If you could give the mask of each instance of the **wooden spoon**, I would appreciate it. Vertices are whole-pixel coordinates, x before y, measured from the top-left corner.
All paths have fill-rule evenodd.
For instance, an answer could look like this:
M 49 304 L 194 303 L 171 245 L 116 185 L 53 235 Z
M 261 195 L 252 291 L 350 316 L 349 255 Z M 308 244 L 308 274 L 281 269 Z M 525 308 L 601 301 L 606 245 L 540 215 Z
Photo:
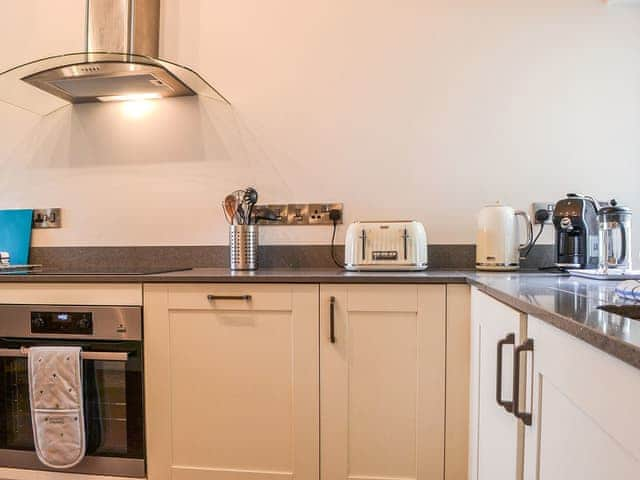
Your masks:
M 235 224 L 237 209 L 237 203 L 235 195 L 230 194 L 225 197 L 223 206 L 224 208 L 225 214 L 230 224 Z

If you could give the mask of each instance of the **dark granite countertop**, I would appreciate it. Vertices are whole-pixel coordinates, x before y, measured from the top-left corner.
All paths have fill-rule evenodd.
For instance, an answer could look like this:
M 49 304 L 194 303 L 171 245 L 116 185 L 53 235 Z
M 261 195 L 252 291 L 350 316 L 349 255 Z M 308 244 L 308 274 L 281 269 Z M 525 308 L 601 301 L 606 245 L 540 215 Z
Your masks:
M 45 272 L 34 274 L 0 274 L 0 289 L 2 282 L 107 283 L 365 283 L 370 284 L 401 283 L 408 284 L 445 283 L 470 284 L 511 307 L 541 319 L 635 367 L 640 369 L 640 322 L 596 309 L 599 305 L 624 303 L 615 297 L 614 290 L 616 283 L 575 278 L 564 275 L 534 272 L 503 273 L 484 273 L 460 270 L 431 270 L 423 272 L 347 272 L 336 269 L 265 269 L 254 272 L 232 272 L 225 268 L 198 268 L 164 273 L 127 275 L 119 274 L 54 274 Z
M 171 272 L 148 276 L 146 282 L 176 282 L 251 283 L 366 283 L 370 284 L 393 283 L 402 283 L 406 284 L 419 283 L 466 283 L 470 272 L 451 270 L 431 270 L 420 272 L 349 272 L 335 268 L 331 269 L 274 269 L 260 270 L 253 272 L 233 272 L 223 268 L 201 268 L 191 270 Z
M 543 320 L 609 354 L 635 367 L 640 369 L 640 321 L 623 317 L 597 309 L 598 306 L 615 304 L 620 305 L 632 303 L 617 298 L 614 291 L 617 281 L 597 281 L 563 275 L 489 274 L 474 273 L 468 277 L 468 283 L 504 303 L 518 310 Z
M 234 272 L 226 268 L 194 268 L 160 273 L 142 274 L 90 273 L 54 273 L 42 272 L 15 274 L 5 273 L 0 275 L 0 282 L 85 283 L 89 282 L 110 283 L 379 283 L 466 283 L 469 275 L 474 272 L 451 270 L 434 270 L 419 272 L 349 272 L 335 268 L 331 269 L 308 268 L 294 269 L 263 269 L 252 272 Z

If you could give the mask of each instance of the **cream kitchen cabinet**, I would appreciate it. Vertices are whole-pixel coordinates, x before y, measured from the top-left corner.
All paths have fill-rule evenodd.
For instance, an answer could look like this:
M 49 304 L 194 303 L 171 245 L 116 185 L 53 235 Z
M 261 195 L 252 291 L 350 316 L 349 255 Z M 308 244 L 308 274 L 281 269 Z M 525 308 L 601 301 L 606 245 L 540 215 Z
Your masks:
M 537 318 L 525 315 L 472 288 L 472 311 L 470 473 L 470 480 L 565 480 L 569 479 L 592 480 L 636 480 L 640 471 L 640 417 L 637 406 L 640 395 L 640 371 Z M 506 403 L 507 408 L 498 404 L 498 400 Z
M 637 480 L 640 475 L 640 415 L 637 410 L 640 397 L 640 371 L 538 319 L 530 317 L 528 323 L 528 336 L 533 347 L 532 373 L 527 382 L 533 381 L 532 395 L 527 400 L 526 410 L 532 412 L 532 425 L 525 428 L 525 480 L 564 480 L 569 479 L 592 480 Z
M 319 414 L 318 285 L 213 285 L 144 285 L 148 479 L 153 480 L 317 480 L 319 475 Z
M 514 480 L 522 478 L 523 435 L 523 424 L 513 414 L 513 394 L 512 396 L 514 347 L 524 337 L 526 326 L 526 318 L 516 311 L 473 288 L 471 298 L 471 397 L 469 461 L 470 480 Z
M 322 285 L 320 291 L 320 352 L 321 480 L 421 479 L 444 479 L 445 422 L 446 285 Z

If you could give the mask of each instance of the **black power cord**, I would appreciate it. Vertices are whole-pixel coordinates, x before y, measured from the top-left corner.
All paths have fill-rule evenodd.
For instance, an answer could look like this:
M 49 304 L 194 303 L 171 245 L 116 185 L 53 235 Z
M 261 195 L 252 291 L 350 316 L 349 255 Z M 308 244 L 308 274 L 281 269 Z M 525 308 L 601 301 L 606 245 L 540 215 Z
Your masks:
M 335 239 L 337 227 L 337 223 L 341 218 L 341 210 L 333 209 L 329 211 L 329 217 L 333 224 L 332 236 L 331 243 L 331 255 L 332 259 L 336 266 L 340 268 L 344 268 L 344 264 L 340 263 L 337 258 L 335 250 Z
M 543 232 L 545 226 L 545 222 L 549 219 L 550 215 L 549 211 L 545 209 L 541 209 L 536 211 L 534 217 L 539 224 L 540 222 L 540 227 L 538 232 L 536 236 L 532 240 L 530 245 L 526 251 L 522 256 L 523 259 L 527 258 L 530 253 L 536 244 Z

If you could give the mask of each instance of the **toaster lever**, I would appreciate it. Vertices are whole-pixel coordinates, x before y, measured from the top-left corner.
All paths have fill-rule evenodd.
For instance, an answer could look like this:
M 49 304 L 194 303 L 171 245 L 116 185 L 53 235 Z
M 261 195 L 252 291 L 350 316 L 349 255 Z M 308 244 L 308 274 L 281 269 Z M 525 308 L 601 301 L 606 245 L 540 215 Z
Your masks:
M 407 260 L 407 249 L 408 233 L 406 227 L 403 232 L 403 236 L 404 254 L 404 260 Z
M 362 241 L 362 249 L 361 247 L 362 253 L 362 261 L 365 261 L 366 259 L 366 240 L 367 234 L 366 236 L 366 231 L 363 229 L 360 237 Z

